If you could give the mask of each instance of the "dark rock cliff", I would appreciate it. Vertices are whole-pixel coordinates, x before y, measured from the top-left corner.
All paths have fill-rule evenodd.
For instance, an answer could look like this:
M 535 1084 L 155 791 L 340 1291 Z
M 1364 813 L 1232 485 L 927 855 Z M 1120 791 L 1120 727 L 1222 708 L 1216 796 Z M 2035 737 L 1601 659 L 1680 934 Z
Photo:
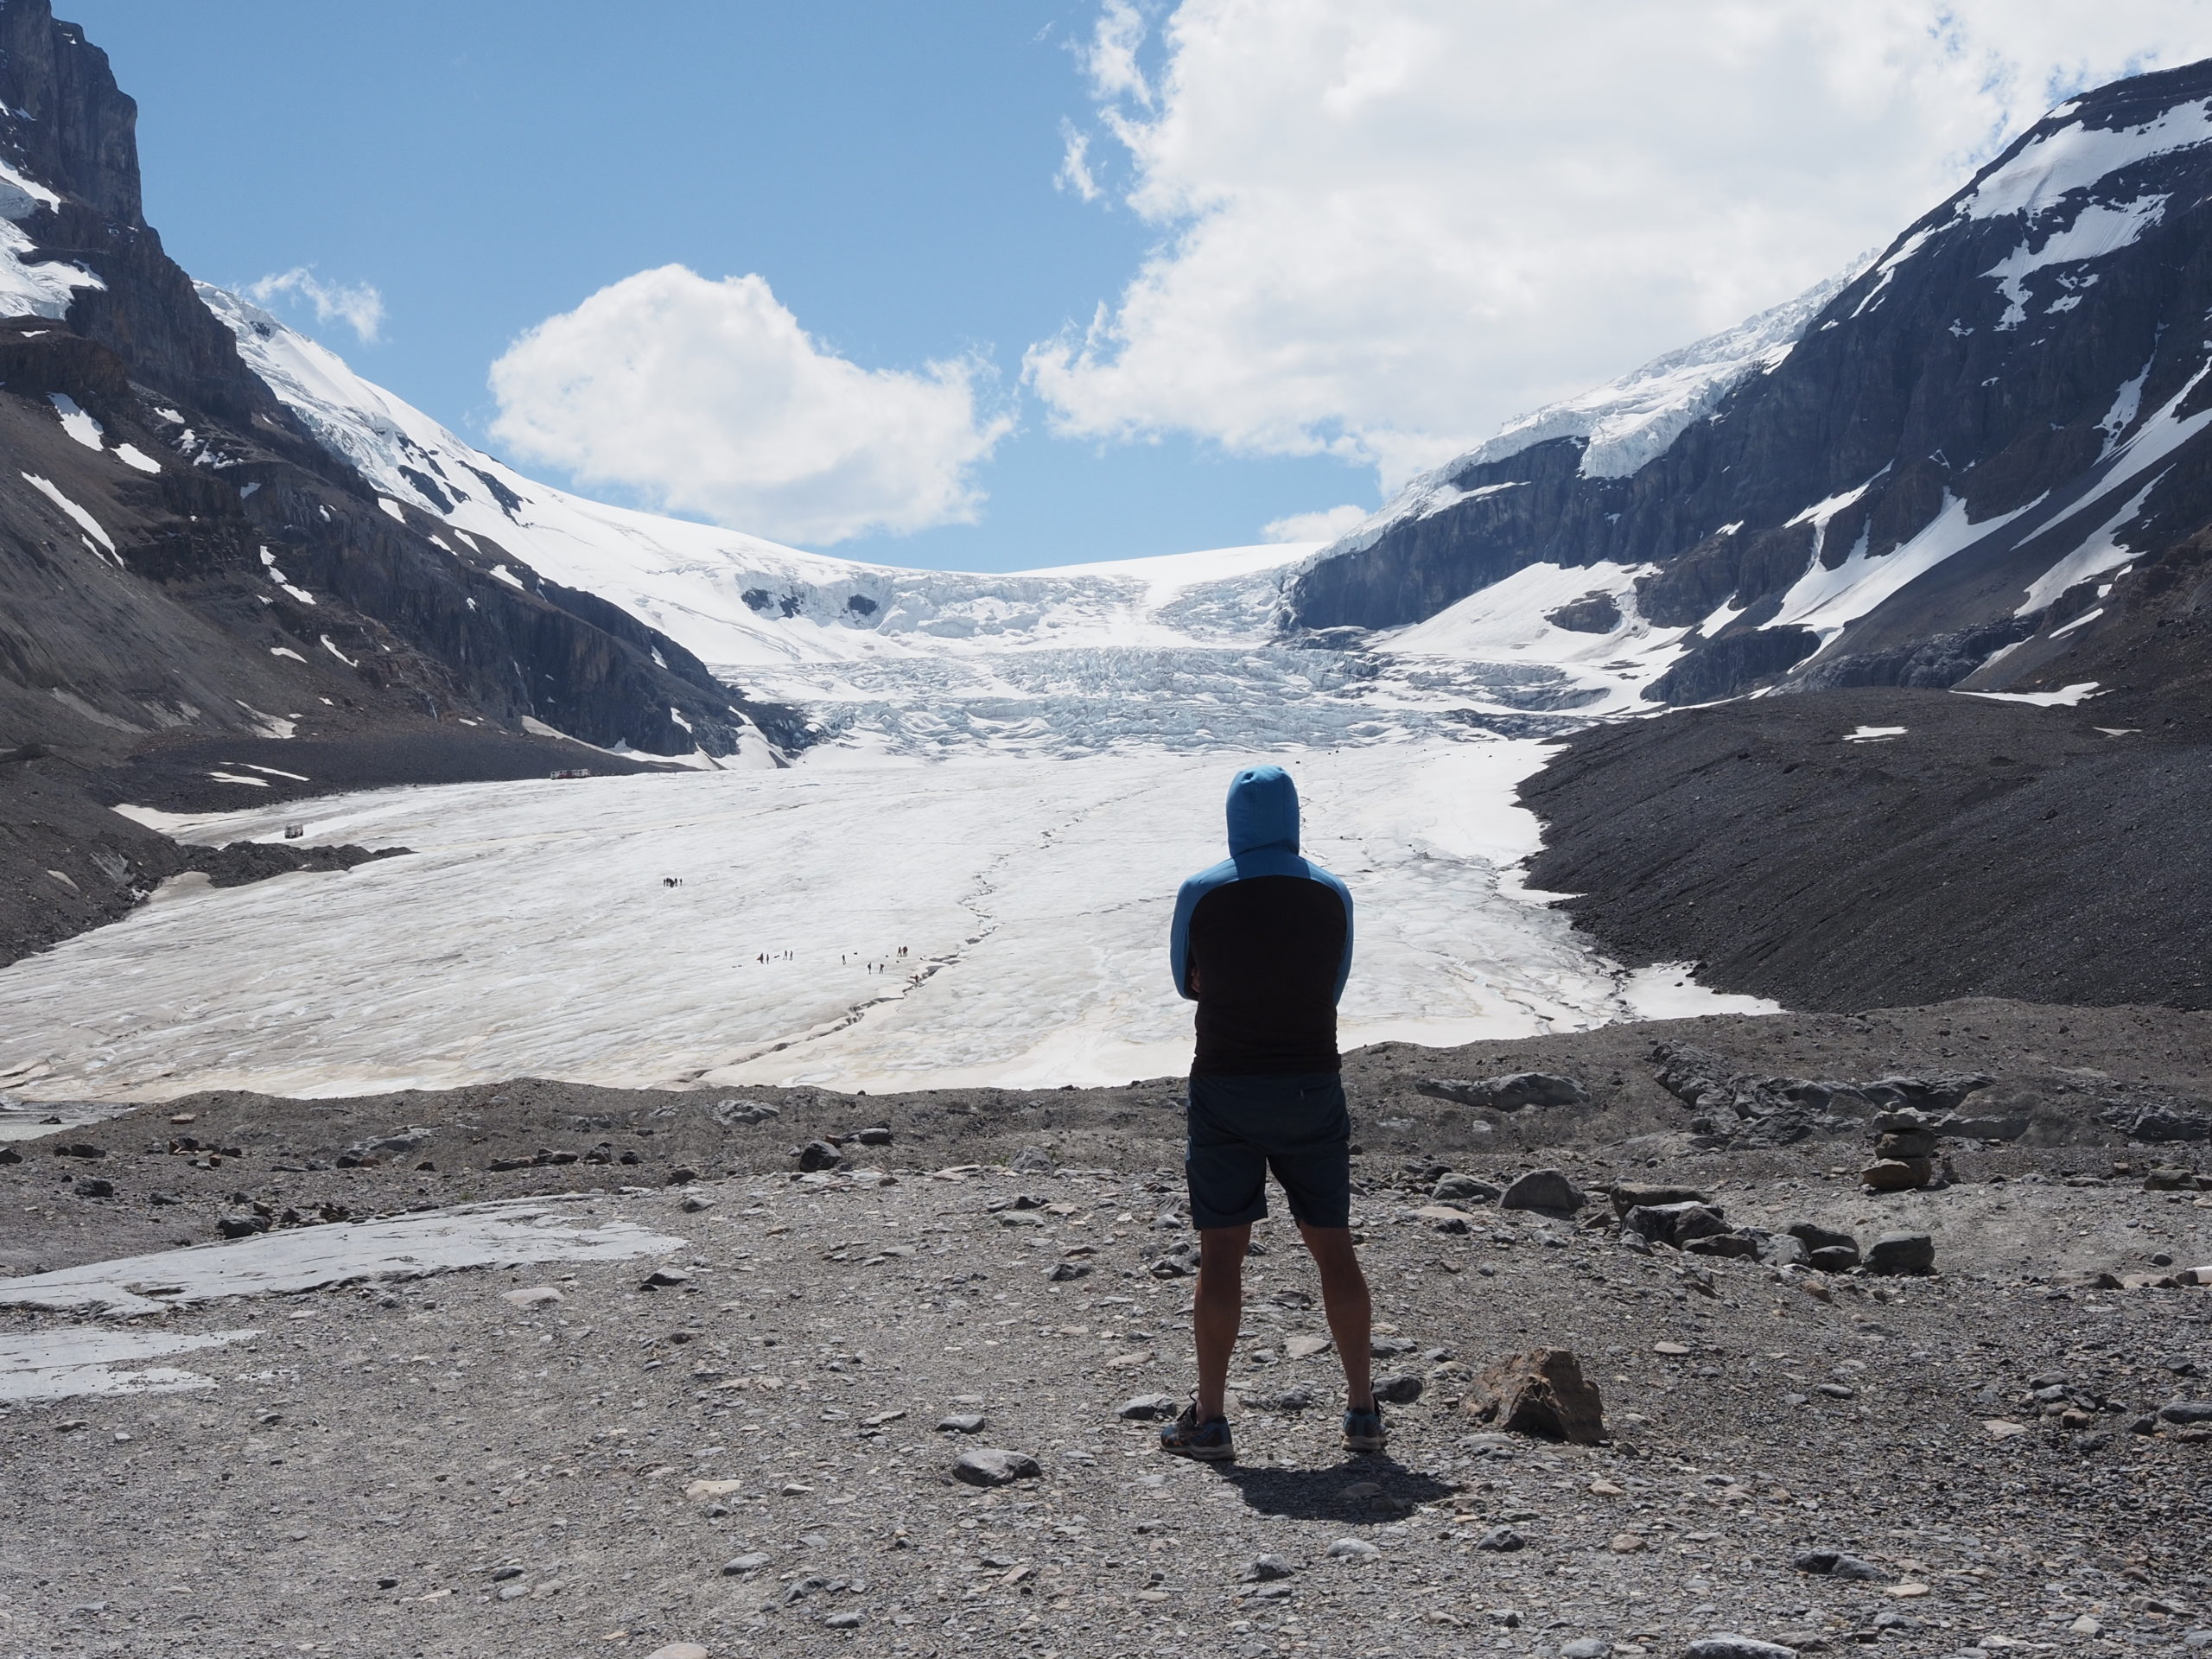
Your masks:
M 1418 621 L 1530 563 L 1655 565 L 1637 584 L 1636 606 L 1653 625 L 1690 629 L 1688 652 L 1646 696 L 1694 702 L 1765 684 L 2040 687 L 2075 671 L 2153 557 L 2212 524 L 2212 385 L 2202 320 L 2212 308 L 2212 62 L 2117 82 L 2050 112 L 1953 198 L 1916 222 L 1818 314 L 1780 365 L 1752 372 L 1661 454 L 1626 478 L 1581 476 L 1582 439 L 1560 438 L 1450 474 L 1456 490 L 1484 493 L 1391 524 L 1370 544 L 1327 554 L 1294 583 L 1289 602 L 1294 626 L 1386 628 Z M 2116 546 L 2144 555 L 2132 571 L 2099 552 Z

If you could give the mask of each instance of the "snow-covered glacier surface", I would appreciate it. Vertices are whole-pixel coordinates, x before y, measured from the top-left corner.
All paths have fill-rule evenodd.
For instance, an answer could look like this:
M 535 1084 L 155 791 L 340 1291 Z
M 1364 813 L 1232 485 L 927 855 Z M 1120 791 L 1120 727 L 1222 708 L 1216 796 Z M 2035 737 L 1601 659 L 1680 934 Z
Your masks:
M 305 815 L 312 840 L 413 847 L 415 853 L 339 874 L 295 874 L 223 891 L 184 876 L 131 917 L 10 968 L 0 1088 L 36 1099 L 152 1100 L 215 1087 L 322 1096 L 539 1075 L 628 1086 L 804 1082 L 865 1089 L 1115 1083 L 1175 1073 L 1188 1063 L 1190 1014 L 1168 982 L 1164 938 L 1179 879 L 1221 855 L 1221 802 L 1237 754 L 1150 753 L 1048 762 L 979 754 L 933 765 L 874 764 L 380 791 L 163 826 L 203 841 L 280 837 L 285 819 Z M 1345 875 L 1358 901 L 1358 961 L 1343 1009 L 1344 1040 L 1448 1043 L 1755 1004 L 1702 993 L 1678 970 L 1626 972 L 1595 956 L 1558 913 L 1519 891 L 1515 871 L 1538 836 L 1513 790 L 1547 752 L 1533 740 L 1393 743 L 1285 755 L 1306 799 L 1308 851 Z

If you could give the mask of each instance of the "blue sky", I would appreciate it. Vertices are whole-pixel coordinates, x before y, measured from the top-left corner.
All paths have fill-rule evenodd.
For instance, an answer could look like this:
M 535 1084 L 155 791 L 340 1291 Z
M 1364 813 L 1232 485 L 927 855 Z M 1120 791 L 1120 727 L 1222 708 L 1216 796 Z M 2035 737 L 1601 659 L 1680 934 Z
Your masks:
M 381 297 L 380 331 L 364 340 L 296 289 L 267 300 L 374 378 L 536 477 L 881 563 L 993 570 L 1259 541 L 1270 521 L 1334 510 L 1336 524 L 1525 410 L 1583 389 L 1808 288 L 1941 200 L 2064 90 L 2212 54 L 2212 8 L 2188 0 L 1910 0 L 1862 10 L 1818 0 L 1588 0 L 1551 9 L 1479 0 L 968 0 L 949 4 L 567 0 L 61 0 L 138 100 L 148 217 L 194 275 L 235 288 L 293 270 Z
M 1156 232 L 1054 187 L 1062 124 L 1088 106 L 1070 35 L 1089 29 L 1090 7 L 1022 0 L 966 0 L 953 5 L 681 3 L 621 7 L 557 0 L 298 4 L 296 0 L 61 0 L 137 100 L 148 218 L 187 270 L 228 287 L 304 264 L 328 283 L 372 283 L 386 308 L 380 339 L 370 345 L 299 302 L 272 302 L 374 378 L 488 448 L 486 368 L 522 331 L 635 270 L 677 261 L 711 278 L 758 271 L 810 332 L 859 365 L 903 368 L 971 351 L 991 360 L 1021 423 L 978 476 L 987 497 L 978 524 L 840 541 L 840 555 L 945 568 L 1002 569 L 1255 542 L 1270 518 L 1376 494 L 1371 474 L 1331 458 L 1229 458 L 1202 436 L 1117 443 L 1054 438 L 1018 392 L 1022 349 L 1109 298 Z

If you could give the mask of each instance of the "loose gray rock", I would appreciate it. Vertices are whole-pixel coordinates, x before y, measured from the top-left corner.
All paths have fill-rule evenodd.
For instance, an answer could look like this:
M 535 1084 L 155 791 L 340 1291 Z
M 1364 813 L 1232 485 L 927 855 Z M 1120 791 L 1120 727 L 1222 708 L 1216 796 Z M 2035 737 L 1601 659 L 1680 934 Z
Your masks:
M 1877 1239 L 1866 1254 L 1863 1266 L 1869 1274 L 1885 1275 L 1917 1274 L 1933 1271 L 1936 1253 L 1932 1238 L 1928 1235 L 1901 1232 L 1885 1235 Z
M 1478 1081 L 1431 1078 L 1416 1084 L 1419 1093 L 1472 1107 L 1510 1113 L 1529 1107 L 1570 1106 L 1587 1103 L 1590 1096 L 1580 1084 L 1567 1078 L 1542 1073 L 1530 1072 L 1499 1076 Z
M 1476 1549 L 1496 1553 L 1510 1553 L 1525 1548 L 1528 1541 L 1510 1526 L 1498 1525 L 1488 1529 L 1476 1542 Z
M 671 1268 L 657 1268 L 645 1278 L 640 1287 L 645 1290 L 680 1287 L 689 1283 L 691 1276 L 687 1271 Z
M 1819 1272 L 1834 1274 L 1847 1273 L 1859 1264 L 1859 1255 L 1855 1245 L 1823 1246 L 1812 1250 L 1808 1258 L 1808 1264 Z
M 1377 1401 L 1395 1405 L 1410 1405 L 1421 1399 L 1425 1386 L 1423 1379 L 1416 1375 L 1407 1374 L 1390 1376 L 1374 1384 L 1374 1392 Z
M 1442 1176 L 1435 1184 L 1430 1194 L 1432 1200 L 1438 1203 L 1485 1203 L 1496 1200 L 1503 1190 L 1495 1185 L 1468 1174 L 1452 1173 Z
M 1797 1222 L 1784 1229 L 1785 1233 L 1802 1243 L 1808 1253 L 1828 1248 L 1847 1248 L 1856 1253 L 1857 1244 L 1853 1235 L 1810 1222 Z
M 1807 1265 L 1810 1254 L 1802 1241 L 1789 1234 L 1771 1234 L 1754 1230 L 1745 1230 L 1754 1243 L 1756 1257 L 1762 1264 L 1777 1268 Z
M 737 1098 L 720 1100 L 708 1110 L 712 1121 L 725 1128 L 741 1127 L 773 1120 L 780 1116 L 780 1109 L 765 1102 Z
M 1797 1649 L 1728 1633 L 1703 1637 L 1689 1643 L 1683 1651 L 1683 1659 L 1797 1659 Z
M 806 1143 L 798 1150 L 797 1157 L 799 1168 L 805 1172 L 836 1169 L 843 1162 L 842 1154 L 836 1147 L 825 1141 L 816 1140 Z
M 1700 1190 L 1681 1186 L 1623 1182 L 1616 1184 L 1610 1191 L 1610 1197 L 1617 1214 L 1625 1217 L 1630 1211 L 1640 1207 L 1656 1208 L 1688 1203 L 1710 1205 L 1713 1202 L 1710 1195 Z
M 1610 1642 L 1602 1638 L 1585 1637 L 1567 1643 L 1560 1649 L 1563 1659 L 1604 1659 L 1611 1653 L 1611 1646 Z
M 1296 1565 L 1277 1555 L 1263 1554 L 1248 1563 L 1241 1576 L 1243 1582 L 1269 1582 L 1291 1577 L 1299 1570 Z
M 1530 1211 L 1557 1215 L 1571 1214 L 1581 1209 L 1587 1201 L 1586 1196 L 1560 1169 L 1547 1168 L 1531 1172 L 1517 1179 L 1507 1188 L 1499 1201 L 1502 1209 Z
M 1068 1282 L 1086 1277 L 1093 1272 L 1093 1266 L 1087 1262 L 1073 1261 L 1063 1261 L 1055 1264 L 1046 1274 L 1048 1281 L 1055 1282 Z
M 772 1557 L 765 1552 L 751 1552 L 736 1556 L 724 1564 L 721 1570 L 723 1576 L 746 1576 L 771 1564 Z
M 1117 1413 L 1122 1421 L 1157 1421 L 1175 1415 L 1179 1408 L 1175 1398 L 1164 1393 L 1135 1396 L 1123 1403 Z
M 1048 1175 L 1056 1172 L 1057 1165 L 1050 1154 L 1039 1147 L 1028 1147 L 1019 1149 L 1009 1161 L 1009 1167 L 1016 1173 Z
M 232 1239 L 242 1238 L 269 1230 L 270 1224 L 270 1217 L 250 1213 L 230 1213 L 219 1216 L 216 1224 L 219 1234 L 224 1238 Z
M 2165 1422 L 2177 1426 L 2195 1426 L 2212 1423 L 2212 1402 L 2177 1401 L 2162 1407 L 2158 1414 Z
M 970 1434 L 980 1432 L 986 1425 L 986 1418 L 983 1413 L 969 1412 L 950 1414 L 940 1420 L 936 1426 L 937 1431 Z
M 864 1623 L 864 1615 L 860 1611 L 849 1609 L 829 1614 L 823 1622 L 827 1628 L 846 1630 L 859 1628 Z
M 952 1471 L 955 1478 L 966 1484 L 988 1488 L 1003 1486 L 1021 1479 L 1040 1478 L 1043 1470 L 1038 1460 L 1029 1454 L 1002 1448 L 978 1448 L 963 1453 L 955 1462 Z
M 1792 1558 L 1792 1565 L 1796 1570 L 1810 1574 L 1856 1581 L 1887 1582 L 1891 1576 L 1875 1565 L 1853 1554 L 1832 1549 L 1815 1549 L 1800 1553 Z
M 1363 1540 L 1356 1538 L 1344 1538 L 1332 1542 L 1327 1548 L 1326 1554 L 1330 1558 L 1356 1561 L 1366 1561 L 1377 1557 L 1381 1553 L 1377 1547 Z
M 1726 1233 L 1729 1230 L 1719 1209 L 1705 1201 L 1688 1200 L 1651 1205 L 1637 1205 L 1628 1210 L 1623 1216 L 1623 1227 L 1646 1238 L 1649 1242 L 1681 1247 L 1694 1240 Z

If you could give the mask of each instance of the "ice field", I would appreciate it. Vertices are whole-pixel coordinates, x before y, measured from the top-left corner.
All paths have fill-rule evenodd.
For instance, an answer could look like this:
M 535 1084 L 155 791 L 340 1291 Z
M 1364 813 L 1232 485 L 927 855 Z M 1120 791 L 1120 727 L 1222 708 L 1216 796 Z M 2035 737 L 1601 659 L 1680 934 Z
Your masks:
M 385 791 L 161 824 L 195 841 L 280 836 L 284 820 L 305 817 L 311 841 L 410 846 L 415 855 L 336 874 L 296 874 L 224 891 L 182 876 L 137 913 L 8 969 L 10 1018 L 0 1031 L 0 1089 L 35 1100 L 151 1101 L 218 1087 L 316 1096 L 539 1076 L 634 1087 L 777 1082 L 864 1089 L 1116 1083 L 1177 1073 L 1189 1059 L 1190 1007 L 1173 994 L 1165 935 L 1178 882 L 1222 855 L 1222 799 L 1239 753 L 1155 753 L 1068 760 L 969 759 Z M 1307 850 L 1344 876 L 1358 901 L 1357 959 L 1341 1014 L 1346 1046 L 1394 1038 L 1438 1044 L 1755 1004 L 1706 994 L 1674 970 L 1626 975 L 1572 936 L 1565 917 L 1521 894 L 1513 868 L 1538 840 L 1512 789 L 1546 754 L 1535 741 L 1490 739 L 1282 753 L 1305 798 Z

